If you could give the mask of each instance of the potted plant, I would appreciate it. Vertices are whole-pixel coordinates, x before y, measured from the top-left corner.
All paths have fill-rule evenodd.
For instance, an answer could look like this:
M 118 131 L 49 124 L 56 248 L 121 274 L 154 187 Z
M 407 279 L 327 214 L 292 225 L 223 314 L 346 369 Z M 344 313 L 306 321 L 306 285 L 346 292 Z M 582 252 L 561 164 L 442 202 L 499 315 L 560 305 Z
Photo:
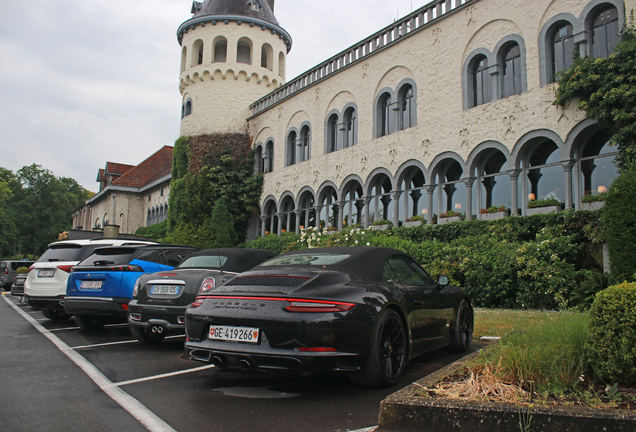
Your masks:
M 453 210 L 450 210 L 446 212 L 441 214 L 440 214 L 437 220 L 438 225 L 439 224 L 445 224 L 460 221 L 464 219 L 464 214 Z
M 426 222 L 423 216 L 419 215 L 415 215 L 409 218 L 406 218 L 404 225 L 406 227 L 413 227 L 422 225 L 426 223 Z
M 603 207 L 607 196 L 607 192 L 601 192 L 595 195 L 589 194 L 584 195 L 581 199 L 582 207 L 583 210 L 598 210 Z
M 382 220 L 375 221 L 370 228 L 370 229 L 375 230 L 386 230 L 393 224 L 388 220 L 384 219 L 380 219 Z
M 502 219 L 510 216 L 510 210 L 502 205 L 498 207 L 494 206 L 486 209 L 481 209 L 478 218 L 481 220 L 493 220 Z
M 560 201 L 556 198 L 551 197 L 539 200 L 529 201 L 527 204 L 526 215 L 545 214 L 553 212 L 557 213 L 562 210 L 562 206 Z
M 338 230 L 339 229 L 335 226 L 331 226 L 327 228 L 323 232 L 323 234 L 327 235 L 331 235 L 337 232 Z

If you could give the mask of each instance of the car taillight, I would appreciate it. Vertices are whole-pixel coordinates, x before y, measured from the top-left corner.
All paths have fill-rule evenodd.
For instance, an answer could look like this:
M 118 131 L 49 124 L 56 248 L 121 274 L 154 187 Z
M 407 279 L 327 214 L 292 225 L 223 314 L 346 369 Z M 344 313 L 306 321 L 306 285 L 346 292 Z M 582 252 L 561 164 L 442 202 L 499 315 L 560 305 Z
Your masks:
M 215 286 L 215 279 L 211 277 L 209 277 L 204 280 L 200 288 L 199 293 L 206 293 L 213 289 Z
M 74 265 L 59 265 L 61 266 L 57 266 L 57 268 L 65 272 L 70 273 L 73 266 Z
M 290 312 L 305 312 L 310 313 L 333 312 L 343 312 L 351 310 L 355 307 L 355 303 L 334 302 L 314 300 L 292 299 L 286 299 L 291 304 L 284 309 Z
M 133 289 L 132 296 L 133 298 L 137 298 L 138 294 L 139 294 L 140 278 L 138 278 L 135 283 Z
M 117 266 L 108 266 L 107 269 L 109 271 L 113 271 L 132 272 L 144 272 L 144 271 L 140 266 L 134 265 L 121 265 Z
M 207 297 L 196 297 L 195 302 L 193 302 L 190 306 L 190 307 L 195 308 L 200 307 L 203 303 L 206 298 Z
M 29 272 L 34 269 L 34 265 L 35 264 L 31 265 L 28 269 Z
M 127 311 L 128 311 L 128 303 L 122 303 L 121 306 L 122 310 Z
M 5 268 L 5 276 L 8 275 L 8 268 L 9 267 Z
M 299 351 L 304 352 L 336 352 L 338 351 L 334 348 L 328 347 L 301 347 L 300 346 Z

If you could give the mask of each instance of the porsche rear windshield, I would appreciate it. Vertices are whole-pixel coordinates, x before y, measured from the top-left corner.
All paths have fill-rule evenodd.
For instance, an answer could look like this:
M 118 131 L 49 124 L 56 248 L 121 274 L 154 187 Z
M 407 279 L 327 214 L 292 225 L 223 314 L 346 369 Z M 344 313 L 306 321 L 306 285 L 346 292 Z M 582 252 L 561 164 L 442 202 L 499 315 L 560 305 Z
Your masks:
M 82 246 L 78 245 L 63 245 L 65 246 L 50 247 L 38 260 L 38 262 L 50 262 L 77 261 L 79 258 L 82 250 Z
M 336 264 L 350 257 L 348 254 L 323 254 L 318 253 L 314 254 L 290 255 L 276 257 L 262 264 L 261 267 L 276 266 L 292 266 L 296 265 L 301 266 L 324 266 Z
M 128 264 L 130 261 L 132 256 L 136 249 L 124 248 L 105 248 L 98 250 L 93 254 L 79 263 L 78 266 L 97 266 L 120 265 Z
M 184 261 L 177 267 L 181 268 L 219 268 L 223 266 L 228 260 L 227 256 L 213 255 L 215 256 L 195 256 L 188 258 Z

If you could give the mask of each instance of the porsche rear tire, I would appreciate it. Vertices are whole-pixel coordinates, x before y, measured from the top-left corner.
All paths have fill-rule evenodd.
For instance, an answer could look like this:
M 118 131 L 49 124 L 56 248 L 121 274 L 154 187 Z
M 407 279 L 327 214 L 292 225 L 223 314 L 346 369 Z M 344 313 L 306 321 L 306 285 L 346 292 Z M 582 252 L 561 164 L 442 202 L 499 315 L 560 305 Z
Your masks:
M 398 313 L 391 309 L 385 309 L 380 316 L 371 345 L 370 351 L 365 364 L 361 371 L 350 374 L 350 378 L 354 384 L 375 387 L 388 387 L 397 383 L 404 373 L 407 358 L 406 335 L 403 322 Z
M 457 318 L 454 335 L 453 336 L 453 341 L 450 347 L 451 352 L 459 353 L 467 351 L 472 341 L 474 328 L 474 317 L 473 310 L 470 304 L 467 300 L 462 300 L 458 308 Z
M 161 342 L 166 336 L 166 332 L 160 333 L 153 333 L 144 328 L 134 327 L 136 326 L 131 326 L 130 328 L 133 336 L 140 342 L 148 344 L 157 344 Z
M 80 328 L 87 331 L 95 331 L 101 329 L 105 325 L 106 321 L 103 317 L 98 316 L 82 315 L 75 315 L 74 317 L 75 321 Z

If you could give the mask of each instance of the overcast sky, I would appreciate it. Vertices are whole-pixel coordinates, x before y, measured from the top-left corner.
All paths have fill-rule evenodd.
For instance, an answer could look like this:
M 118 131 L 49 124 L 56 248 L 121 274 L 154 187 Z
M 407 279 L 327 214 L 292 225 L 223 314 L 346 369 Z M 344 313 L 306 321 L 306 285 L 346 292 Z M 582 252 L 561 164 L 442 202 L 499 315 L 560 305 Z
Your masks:
M 59 176 L 73 178 L 90 191 L 97 192 L 96 173 L 107 161 L 137 165 L 164 145 L 172 145 L 179 136 L 181 97 L 178 88 L 180 49 L 176 36 L 177 26 L 190 18 L 192 0 L 36 0 L 22 1 L 0 0 L 0 166 L 15 171 L 25 165 L 38 164 Z M 292 36 L 293 46 L 288 58 L 287 77 L 294 77 L 428 2 L 424 0 L 276 0 L 275 14 L 281 26 Z

